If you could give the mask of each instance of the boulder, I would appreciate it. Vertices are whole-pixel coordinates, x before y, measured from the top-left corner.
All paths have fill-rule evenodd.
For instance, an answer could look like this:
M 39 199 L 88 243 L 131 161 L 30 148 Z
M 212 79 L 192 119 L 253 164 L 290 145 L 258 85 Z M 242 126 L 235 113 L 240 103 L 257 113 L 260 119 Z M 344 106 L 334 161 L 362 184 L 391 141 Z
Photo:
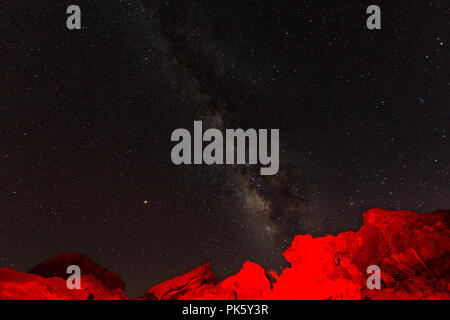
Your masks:
M 66 279 L 71 275 L 67 273 L 67 267 L 71 265 L 76 265 L 80 267 L 82 275 L 91 275 L 103 283 L 103 285 L 112 290 L 118 289 L 125 291 L 126 286 L 119 276 L 96 264 L 89 258 L 79 253 L 67 253 L 65 254 L 61 254 L 56 257 L 46 261 L 38 265 L 31 270 L 30 273 L 36 274 L 46 278 L 53 277 L 58 277 L 64 279 Z

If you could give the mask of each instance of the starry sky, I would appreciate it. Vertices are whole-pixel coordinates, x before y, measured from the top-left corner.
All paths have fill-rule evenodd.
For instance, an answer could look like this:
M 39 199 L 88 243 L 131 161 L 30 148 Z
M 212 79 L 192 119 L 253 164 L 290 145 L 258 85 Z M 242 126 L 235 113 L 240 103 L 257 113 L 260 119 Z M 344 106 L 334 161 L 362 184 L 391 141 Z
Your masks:
M 448 11 L 443 1 L 377 1 L 382 13 L 382 30 L 367 30 L 365 10 L 373 1 L 150 1 L 146 0 L 124 1 L 16 1 L 4 0 L 0 13 L 0 265 L 24 271 L 62 252 L 80 252 L 119 275 L 127 284 L 127 295 L 140 296 L 153 285 L 210 261 L 219 280 L 238 271 L 246 259 L 278 271 L 285 263 L 281 255 L 296 234 L 326 235 L 360 228 L 364 211 L 375 207 L 426 212 L 450 208 L 449 146 L 450 114 L 448 103 Z M 178 128 L 193 129 L 193 120 L 202 120 L 205 128 L 276 128 L 280 130 L 280 172 L 274 176 L 261 176 L 257 165 L 174 166 L 170 157 L 172 131 Z M 73 3 L 82 7 L 82 30 L 73 31 L 66 29 L 66 8 Z

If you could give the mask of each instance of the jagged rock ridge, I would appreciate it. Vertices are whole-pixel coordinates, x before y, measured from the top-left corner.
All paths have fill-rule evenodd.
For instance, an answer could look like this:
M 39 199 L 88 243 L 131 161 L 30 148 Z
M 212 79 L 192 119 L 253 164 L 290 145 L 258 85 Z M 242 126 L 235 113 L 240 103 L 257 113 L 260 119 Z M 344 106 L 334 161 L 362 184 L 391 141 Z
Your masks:
M 338 235 L 313 238 L 309 235 L 297 235 L 291 246 L 283 254 L 290 265 L 279 274 L 265 270 L 260 266 L 248 261 L 238 273 L 220 282 L 216 279 L 208 263 L 185 274 L 163 282 L 151 288 L 140 299 L 148 300 L 201 299 L 219 299 L 223 300 L 246 299 L 450 299 L 450 233 L 449 229 L 450 211 L 442 211 L 430 214 L 419 214 L 407 211 L 389 211 L 373 208 L 364 214 L 364 224 L 359 231 L 342 233 Z M 78 254 L 67 254 L 58 256 L 32 269 L 32 273 L 25 273 L 6 268 L 0 268 L 0 299 L 87 299 L 90 295 L 95 299 L 126 299 L 124 292 L 125 285 L 118 276 L 97 265 L 87 258 Z M 72 264 L 78 264 L 84 270 L 82 278 L 82 288 L 78 290 L 69 290 L 66 286 L 66 267 Z M 366 270 L 369 265 L 378 265 L 381 270 L 382 290 L 369 290 L 366 285 L 367 275 Z

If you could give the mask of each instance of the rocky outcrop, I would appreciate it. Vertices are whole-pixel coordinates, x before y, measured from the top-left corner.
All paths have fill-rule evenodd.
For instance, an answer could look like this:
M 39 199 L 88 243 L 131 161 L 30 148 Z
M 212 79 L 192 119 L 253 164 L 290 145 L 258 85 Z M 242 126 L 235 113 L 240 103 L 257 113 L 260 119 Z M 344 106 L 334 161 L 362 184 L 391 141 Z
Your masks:
M 81 276 L 81 288 L 71 290 L 67 288 L 66 280 L 56 277 L 45 278 L 34 274 L 21 272 L 7 268 L 0 268 L 0 300 L 89 300 L 118 300 L 127 299 L 122 289 L 116 289 L 112 290 L 104 286 L 103 282 L 91 275 Z
M 101 281 L 104 286 L 111 290 L 119 289 L 120 290 L 125 291 L 125 284 L 118 275 L 96 264 L 89 258 L 79 253 L 67 253 L 65 254 L 61 254 L 54 258 L 46 261 L 33 268 L 30 273 L 36 274 L 46 278 L 53 277 L 58 277 L 64 279 L 66 279 L 71 275 L 66 272 L 68 266 L 73 265 L 79 266 L 83 275 L 91 275 L 100 281 Z
M 210 268 L 210 263 L 206 263 L 206 264 L 197 268 L 185 274 L 163 282 L 151 288 L 142 298 L 145 300 L 166 300 L 189 299 L 197 297 L 200 293 L 203 296 L 207 296 L 210 290 L 216 295 L 221 295 L 221 291 L 216 288 L 217 280 Z M 230 297 L 222 297 L 226 299 Z
M 309 235 L 297 235 L 291 246 L 283 254 L 289 265 L 279 275 L 273 271 L 266 271 L 260 266 L 251 262 L 246 262 L 238 273 L 218 283 L 208 263 L 185 274 L 163 282 L 153 287 L 139 299 L 148 300 L 201 299 L 199 300 L 271 299 L 450 299 L 450 211 L 442 211 L 430 214 L 419 214 L 407 211 L 391 211 L 372 209 L 364 214 L 364 223 L 359 231 L 314 238 Z M 64 254 L 33 268 L 32 273 L 24 273 L 5 268 L 0 268 L 0 299 L 118 299 L 126 299 L 124 292 L 125 285 L 118 276 L 95 264 L 90 259 L 78 254 Z M 82 271 L 82 288 L 78 290 L 68 290 L 65 279 L 67 266 L 72 264 L 79 265 Z M 381 290 L 367 288 L 367 268 L 373 264 L 381 269 Z
M 189 290 L 183 289 L 178 292 L 170 282 L 180 277 L 165 282 L 159 289 L 170 288 L 170 296 L 179 299 L 450 299 L 450 233 L 449 229 L 450 211 L 443 211 L 431 214 L 421 214 L 405 211 L 389 211 L 378 209 L 372 209 L 364 214 L 364 226 L 357 232 L 348 232 L 337 235 L 314 238 L 309 235 L 296 236 L 290 248 L 283 253 L 286 260 L 290 263 L 290 267 L 286 268 L 278 275 L 272 271 L 268 274 L 262 267 L 250 262 L 246 262 L 240 272 L 216 284 L 198 278 L 198 272 L 195 278 L 196 287 Z M 372 265 L 379 266 L 381 271 L 381 290 L 367 288 L 367 268 Z M 190 283 L 191 274 L 187 273 L 183 277 L 183 283 Z M 160 299 L 167 297 L 162 290 L 157 294 Z

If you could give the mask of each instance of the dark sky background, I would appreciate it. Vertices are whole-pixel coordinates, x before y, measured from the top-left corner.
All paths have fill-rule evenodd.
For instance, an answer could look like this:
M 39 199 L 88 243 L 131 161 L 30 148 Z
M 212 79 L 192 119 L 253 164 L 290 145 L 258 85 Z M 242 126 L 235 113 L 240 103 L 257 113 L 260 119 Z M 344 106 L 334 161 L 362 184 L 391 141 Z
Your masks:
M 308 233 L 315 236 L 359 229 L 364 211 L 374 207 L 430 212 L 450 208 L 449 145 L 450 115 L 448 101 L 448 7 L 442 1 L 374 1 L 382 9 L 382 30 L 367 30 L 365 10 L 373 1 L 173 1 L 6 1 L 0 5 L 0 265 L 24 271 L 63 252 L 80 252 L 117 274 L 127 283 L 129 296 L 138 296 L 157 283 L 210 261 L 219 280 L 238 271 L 246 260 L 252 260 L 266 268 L 279 270 L 285 263 L 281 255 L 296 234 Z M 193 120 L 203 120 L 205 127 L 228 128 L 280 128 L 280 172 L 275 176 L 260 176 L 258 166 L 173 166 L 170 157 L 170 134 L 177 128 L 193 128 Z M 83 30 L 71 31 L 66 28 L 66 7 L 71 4 L 81 5 Z

